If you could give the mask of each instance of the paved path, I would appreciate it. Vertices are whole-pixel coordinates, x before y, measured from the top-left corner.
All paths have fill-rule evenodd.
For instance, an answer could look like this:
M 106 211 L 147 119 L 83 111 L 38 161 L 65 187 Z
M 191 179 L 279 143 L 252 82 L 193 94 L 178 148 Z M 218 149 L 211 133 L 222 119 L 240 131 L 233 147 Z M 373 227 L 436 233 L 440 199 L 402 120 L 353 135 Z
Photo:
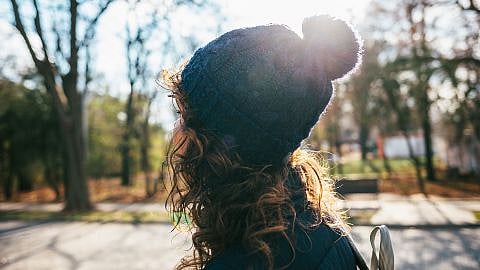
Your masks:
M 172 269 L 176 262 L 185 252 L 189 245 L 186 235 L 181 234 L 174 238 L 175 234 L 170 232 L 172 227 L 165 225 L 145 225 L 123 224 L 79 223 L 52 223 L 36 225 L 18 230 L 0 234 L 0 265 L 1 269 L 35 270 L 102 269 L 126 269 Z
M 391 235 L 395 253 L 395 269 L 402 270 L 425 270 L 429 269 L 442 270 L 476 270 L 480 269 L 480 228 L 473 228 L 469 229 L 391 229 Z M 361 251 L 369 262 L 371 249 L 368 237 L 372 227 L 366 227 L 362 226 L 354 228 L 353 235 Z
M 4 232 L 0 234 L 0 268 L 7 270 L 47 270 L 66 269 L 77 270 L 103 269 L 107 270 L 156 269 L 171 269 L 189 246 L 188 235 L 171 232 L 171 226 L 164 224 L 136 224 L 68 223 L 55 223 L 33 224 L 21 222 L 1 222 L 0 227 Z M 429 230 L 413 229 L 392 229 L 392 235 L 396 256 L 396 269 L 409 270 L 431 269 L 444 270 L 461 269 L 459 270 L 480 269 L 480 228 L 465 228 L 456 230 L 438 229 Z M 368 238 L 371 227 L 355 227 L 353 232 L 361 250 L 365 255 L 369 253 Z
M 380 194 L 377 196 L 363 196 L 359 194 L 347 197 L 340 205 L 343 208 L 351 210 L 353 216 L 355 211 L 372 211 L 373 215 L 369 222 L 372 224 L 382 224 L 400 226 L 419 226 L 442 225 L 479 225 L 472 211 L 480 211 L 480 200 L 476 199 L 469 200 L 453 199 L 448 199 L 432 196 L 428 198 L 421 194 L 409 196 L 402 196 L 391 194 Z
M 95 208 L 100 211 L 116 211 L 139 212 L 166 212 L 164 203 L 133 203 L 129 204 L 117 203 L 95 203 Z M 0 211 L 13 211 L 17 210 L 28 211 L 45 211 L 54 212 L 61 211 L 63 207 L 63 203 L 48 203 L 36 204 L 28 203 L 6 202 L 0 202 Z

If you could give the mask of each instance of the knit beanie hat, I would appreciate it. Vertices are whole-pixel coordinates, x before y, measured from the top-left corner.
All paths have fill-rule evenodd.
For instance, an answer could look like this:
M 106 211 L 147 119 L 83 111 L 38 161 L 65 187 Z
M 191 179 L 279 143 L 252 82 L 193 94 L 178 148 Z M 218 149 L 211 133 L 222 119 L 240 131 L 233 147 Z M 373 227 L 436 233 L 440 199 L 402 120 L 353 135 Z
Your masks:
M 294 150 L 299 147 L 328 105 L 333 93 L 332 81 L 342 77 L 351 71 L 359 62 L 361 51 L 359 37 L 344 21 L 323 15 L 305 18 L 302 25 L 303 39 L 283 25 L 267 25 L 233 30 L 222 35 L 196 51 L 181 73 L 181 87 L 194 117 L 205 128 L 213 132 L 237 153 L 248 165 L 281 165 Z

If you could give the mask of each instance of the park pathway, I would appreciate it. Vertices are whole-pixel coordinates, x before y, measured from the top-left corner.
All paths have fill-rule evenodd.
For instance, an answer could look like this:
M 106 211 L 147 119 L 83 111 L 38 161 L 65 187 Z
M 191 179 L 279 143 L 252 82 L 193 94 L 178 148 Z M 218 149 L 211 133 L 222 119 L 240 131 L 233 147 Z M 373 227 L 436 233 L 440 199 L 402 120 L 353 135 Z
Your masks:
M 107 223 L 83 223 L 79 222 L 67 223 L 58 222 L 44 223 L 28 223 L 16 221 L 0 223 L 0 269 L 11 270 L 58 270 L 68 270 L 113 269 L 117 270 L 152 269 L 171 269 L 190 245 L 187 235 L 183 233 L 171 232 L 171 226 L 167 224 L 129 224 Z M 480 228 L 454 227 L 450 228 L 426 229 L 402 228 L 392 229 L 392 235 L 396 256 L 396 269 L 409 270 L 431 269 L 444 270 L 460 269 L 461 270 L 480 269 Z M 353 231 L 353 235 L 357 242 L 362 253 L 366 255 L 370 252 L 368 238 L 371 227 L 365 226 L 356 226 Z

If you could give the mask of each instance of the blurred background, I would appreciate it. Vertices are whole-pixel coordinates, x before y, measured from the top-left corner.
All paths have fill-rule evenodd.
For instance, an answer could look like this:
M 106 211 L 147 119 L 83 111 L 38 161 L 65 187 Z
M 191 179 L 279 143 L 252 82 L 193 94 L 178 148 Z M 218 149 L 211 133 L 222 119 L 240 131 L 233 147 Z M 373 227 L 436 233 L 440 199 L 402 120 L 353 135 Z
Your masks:
M 364 255 L 368 257 L 370 250 L 368 239 L 370 229 L 377 224 L 388 224 L 392 230 L 398 269 L 480 269 L 480 0 L 349 0 L 327 1 L 125 0 L 0 0 L 0 269 L 171 269 L 190 246 L 187 233 L 171 232 L 170 217 L 165 210 L 166 184 L 162 169 L 170 133 L 176 116 L 167 92 L 161 85 L 162 69 L 177 69 L 200 47 L 221 34 L 236 28 L 271 23 L 285 24 L 300 35 L 303 17 L 325 13 L 339 17 L 356 26 L 364 42 L 363 65 L 348 79 L 335 82 L 335 98 L 304 144 L 308 148 L 320 151 L 338 180 L 338 192 L 346 199 L 338 206 L 348 211 L 354 235 Z

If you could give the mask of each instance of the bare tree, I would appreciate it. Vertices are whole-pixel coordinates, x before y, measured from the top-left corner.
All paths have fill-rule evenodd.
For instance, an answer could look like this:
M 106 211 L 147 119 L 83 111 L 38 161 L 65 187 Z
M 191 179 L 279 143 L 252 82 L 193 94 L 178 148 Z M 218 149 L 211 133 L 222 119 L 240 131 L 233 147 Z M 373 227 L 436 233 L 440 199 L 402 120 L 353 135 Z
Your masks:
M 89 46 L 95 35 L 95 30 L 99 20 L 113 1 L 113 0 L 98 1 L 98 9 L 93 17 L 88 18 L 79 13 L 79 6 L 87 1 L 80 2 L 76 0 L 70 0 L 67 6 L 58 5 L 58 9 L 63 9 L 67 14 L 65 24 L 69 27 L 65 34 L 61 32 L 56 18 L 50 18 L 54 21 L 52 31 L 56 38 L 55 42 L 49 42 L 42 24 L 43 20 L 41 8 L 36 0 L 32 0 L 34 11 L 33 21 L 34 27 L 34 33 L 41 43 L 41 53 L 35 50 L 31 36 L 23 21 L 26 17 L 21 14 L 21 9 L 16 0 L 11 0 L 12 11 L 14 15 L 14 25 L 22 37 L 38 72 L 42 76 L 44 85 L 51 96 L 57 113 L 65 151 L 66 172 L 64 177 L 65 197 L 65 210 L 88 210 L 93 208 L 89 195 L 85 166 L 86 162 L 86 120 L 84 115 L 85 107 L 85 98 L 90 80 L 90 56 Z M 86 22 L 83 36 L 79 35 L 78 26 L 80 21 Z M 83 71 L 84 75 L 83 86 L 80 86 L 80 75 Z M 49 47 L 55 43 L 54 51 Z M 68 41 L 68 45 L 63 44 L 66 38 Z M 80 54 L 86 56 L 81 59 Z M 63 66 L 60 59 L 65 62 Z M 80 68 L 82 62 L 84 66 Z
M 428 180 L 436 180 L 433 158 L 432 128 L 430 111 L 435 100 L 431 98 L 432 88 L 430 81 L 434 76 L 442 77 L 441 73 L 443 73 L 446 69 L 453 84 L 459 90 L 455 81 L 455 72 L 451 72 L 461 67 L 474 72 L 479 70 L 480 66 L 480 61 L 475 55 L 475 44 L 478 44 L 480 19 L 480 14 L 478 1 L 454 1 L 454 3 L 442 3 L 448 5 L 443 8 L 461 8 L 460 17 L 467 26 L 463 29 L 468 29 L 467 34 L 461 42 L 465 44 L 467 49 L 450 48 L 455 57 L 447 56 L 435 49 L 432 41 L 427 39 L 427 31 L 434 32 L 439 30 L 435 23 L 439 16 L 433 18 L 429 24 L 426 19 L 430 10 L 437 7 L 439 3 L 435 1 L 423 0 L 421 1 L 407 1 L 404 7 L 407 20 L 409 27 L 409 36 L 411 47 L 411 55 L 403 61 L 399 59 L 399 63 L 415 72 L 417 82 L 412 88 L 414 94 L 415 102 L 421 121 L 425 146 L 425 164 Z M 473 126 L 479 126 L 478 109 L 478 105 L 470 106 L 469 102 L 475 103 L 475 96 L 471 90 L 475 89 L 478 84 L 478 76 L 470 76 L 470 78 L 477 78 L 475 84 L 475 80 L 467 80 L 466 84 L 468 89 L 463 104 L 460 106 L 465 106 L 466 110 L 473 109 L 475 117 L 470 117 Z M 470 13 L 472 19 L 466 20 L 466 13 Z M 478 103 L 480 99 L 477 96 L 477 105 Z
M 362 60 L 362 65 L 358 73 L 350 78 L 347 84 L 347 99 L 351 102 L 352 108 L 351 115 L 358 127 L 358 140 L 360 145 L 362 164 L 362 170 L 364 170 L 367 164 L 373 171 L 379 171 L 373 163 L 372 161 L 367 158 L 368 148 L 368 141 L 370 137 L 370 130 L 376 125 L 378 126 L 379 120 L 383 117 L 379 117 L 378 111 L 384 104 L 379 100 L 378 95 L 375 91 L 372 91 L 374 85 L 378 80 L 378 75 L 380 71 L 380 65 L 377 58 L 382 48 L 380 44 L 372 43 L 366 43 L 367 50 Z
M 391 78 L 395 76 L 395 71 L 393 75 L 386 71 L 383 77 L 383 88 L 385 92 L 387 101 L 396 117 L 397 126 L 406 141 L 410 160 L 411 160 L 415 168 L 416 177 L 419 188 L 422 193 L 426 194 L 425 183 L 421 170 L 421 163 L 419 159 L 416 155 L 413 148 L 411 141 L 411 137 L 410 132 L 411 127 L 412 113 L 410 108 L 404 104 L 406 102 L 398 102 L 402 100 L 399 94 L 400 85 L 396 79 Z
M 125 107 L 126 117 L 122 146 L 121 145 L 122 159 L 122 185 L 127 186 L 132 185 L 131 167 L 132 159 L 131 150 L 132 152 L 131 140 L 136 134 L 140 135 L 138 131 L 135 131 L 135 122 L 136 116 L 135 103 L 136 92 L 147 91 L 148 86 L 147 81 L 148 71 L 148 60 L 151 53 L 151 49 L 147 47 L 147 43 L 158 26 L 158 13 L 154 11 L 147 23 L 139 26 L 137 22 L 132 25 L 128 22 L 125 27 L 126 31 L 125 43 L 126 47 L 127 71 L 129 86 L 129 93 Z M 150 136 L 148 124 L 150 113 L 150 107 L 156 95 L 152 99 L 148 98 L 147 105 L 147 111 L 144 122 L 142 126 L 142 133 L 145 137 L 140 140 L 140 149 L 142 168 L 145 174 L 147 190 L 148 189 L 151 177 L 148 153 L 148 149 L 150 145 Z M 130 6 L 130 15 L 135 15 L 135 6 Z
M 430 180 L 436 180 L 435 171 L 433 161 L 433 152 L 432 131 L 430 115 L 431 102 L 429 96 L 429 92 L 430 88 L 429 81 L 435 71 L 431 66 L 429 62 L 422 61 L 419 57 L 431 55 L 431 51 L 426 40 L 426 23 L 425 21 L 427 4 L 425 0 L 418 3 L 412 2 L 405 6 L 407 18 L 410 28 L 409 34 L 411 45 L 412 58 L 410 61 L 412 68 L 416 75 L 417 82 L 412 88 L 415 94 L 417 109 L 420 114 L 422 128 L 425 147 L 425 154 L 427 177 Z M 420 20 L 414 20 L 414 14 L 416 11 L 420 16 Z
M 145 188 L 146 196 L 150 197 L 156 194 L 158 190 L 158 179 L 154 181 L 152 174 L 152 169 L 149 152 L 151 148 L 151 141 L 150 122 L 152 105 L 157 97 L 158 91 L 153 91 L 150 93 L 145 94 L 145 98 L 144 113 L 143 120 L 141 124 L 141 133 L 140 150 L 141 166 L 144 173 L 145 179 Z
M 149 122 L 151 115 L 151 107 L 157 97 L 157 92 L 152 84 L 155 72 L 153 72 L 149 61 L 154 51 L 163 58 L 167 58 L 167 55 L 178 55 L 183 52 L 174 46 L 174 36 L 177 36 L 172 29 L 172 14 L 182 6 L 193 9 L 200 8 L 207 12 L 211 9 L 215 11 L 216 6 L 208 1 L 179 0 L 170 2 L 165 1 L 160 5 L 150 5 L 152 3 L 136 1 L 130 3 L 129 12 L 129 20 L 127 20 L 125 42 L 127 65 L 127 73 L 129 85 L 129 92 L 125 108 L 126 118 L 121 148 L 122 158 L 122 185 L 127 186 L 132 185 L 132 171 L 133 161 L 132 154 L 133 148 L 131 139 L 138 137 L 140 146 L 140 166 L 144 173 L 146 181 L 146 190 L 147 196 L 151 196 L 156 192 L 157 182 L 152 180 L 149 153 L 151 143 Z M 192 51 L 198 44 L 193 36 L 185 38 L 182 42 L 188 46 L 187 51 Z M 143 111 L 142 118 L 138 115 L 138 111 Z M 140 128 L 134 123 L 141 121 Z M 155 37 L 155 47 L 152 44 Z M 143 104 L 139 101 L 143 98 Z

